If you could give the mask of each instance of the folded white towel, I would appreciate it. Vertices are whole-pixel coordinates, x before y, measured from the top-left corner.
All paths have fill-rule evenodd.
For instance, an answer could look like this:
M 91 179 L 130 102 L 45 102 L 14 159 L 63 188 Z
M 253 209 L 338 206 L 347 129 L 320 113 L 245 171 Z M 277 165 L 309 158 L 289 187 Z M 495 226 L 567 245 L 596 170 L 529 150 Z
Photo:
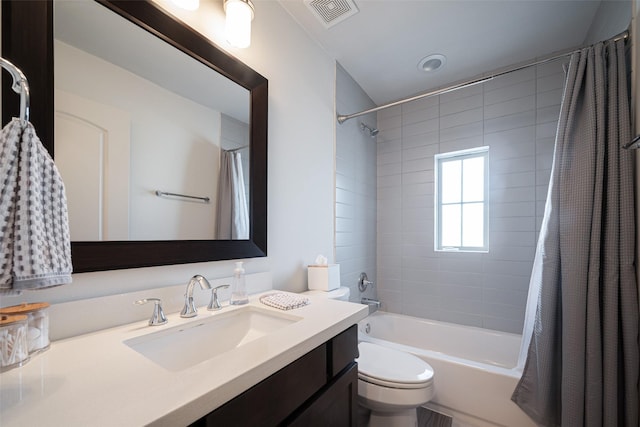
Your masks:
M 283 310 L 289 310 L 301 307 L 306 305 L 310 303 L 308 298 L 298 295 L 288 293 L 280 292 L 260 296 L 260 301 L 264 304 L 276 308 Z
M 41 143 L 32 125 L 19 119 L 13 119 L 0 134 L 0 294 L 15 293 L 23 290 L 45 288 L 70 283 L 72 268 L 67 206 L 63 182 L 51 157 Z

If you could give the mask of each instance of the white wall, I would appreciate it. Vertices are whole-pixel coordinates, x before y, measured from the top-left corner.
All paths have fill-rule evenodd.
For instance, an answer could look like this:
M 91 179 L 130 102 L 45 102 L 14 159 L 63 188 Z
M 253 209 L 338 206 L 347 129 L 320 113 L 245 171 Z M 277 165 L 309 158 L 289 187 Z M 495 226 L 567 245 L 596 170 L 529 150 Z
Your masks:
M 209 239 L 214 237 L 220 150 L 221 116 L 219 111 L 213 110 L 162 88 L 135 74 L 62 42 L 56 41 L 55 82 L 56 87 L 90 100 L 127 112 L 131 121 L 129 239 L 136 240 Z M 155 190 L 211 198 L 211 203 L 206 204 L 174 198 L 162 198 L 155 195 Z
M 306 265 L 312 262 L 318 253 L 326 254 L 333 263 L 334 149 L 334 127 L 335 123 L 334 100 L 335 62 L 310 39 L 276 1 L 260 0 L 255 2 L 255 15 L 251 47 L 244 50 L 233 49 L 228 46 L 223 37 L 224 17 L 222 2 L 202 0 L 199 13 L 178 12 L 184 20 L 269 80 L 268 169 L 268 257 L 248 260 L 245 265 L 247 273 L 271 271 L 275 288 L 293 291 L 306 290 Z M 73 276 L 74 284 L 28 294 L 15 298 L 3 297 L 0 301 L 1 306 L 27 301 L 40 300 L 53 302 L 74 300 L 91 297 L 186 283 L 193 274 L 199 273 L 211 278 L 231 276 L 234 266 L 233 261 L 217 262 L 79 274 Z

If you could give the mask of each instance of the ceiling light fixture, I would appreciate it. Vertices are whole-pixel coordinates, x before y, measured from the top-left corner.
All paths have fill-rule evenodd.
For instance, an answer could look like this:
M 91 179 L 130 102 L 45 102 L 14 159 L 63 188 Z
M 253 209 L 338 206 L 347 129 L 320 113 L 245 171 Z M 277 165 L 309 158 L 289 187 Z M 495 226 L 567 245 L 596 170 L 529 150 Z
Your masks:
M 250 46 L 251 36 L 251 22 L 254 17 L 254 6 L 250 0 L 224 0 L 224 8 L 226 15 L 226 37 L 228 42 L 233 46 L 239 48 L 246 48 Z
M 434 54 L 427 56 L 420 60 L 418 64 L 418 70 L 425 72 L 434 72 L 440 69 L 445 65 L 446 61 L 446 56 L 439 54 Z
M 199 7 L 199 0 L 172 0 L 173 3 L 177 6 L 181 8 L 186 10 L 193 11 L 197 10 Z

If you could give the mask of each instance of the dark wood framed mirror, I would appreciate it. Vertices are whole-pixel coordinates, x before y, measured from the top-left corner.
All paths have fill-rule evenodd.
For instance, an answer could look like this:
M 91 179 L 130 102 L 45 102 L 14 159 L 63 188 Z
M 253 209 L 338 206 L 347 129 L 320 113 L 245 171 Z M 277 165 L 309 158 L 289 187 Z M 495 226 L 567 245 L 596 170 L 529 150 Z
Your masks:
M 249 240 L 162 240 L 128 241 L 72 241 L 72 253 L 74 273 L 248 258 L 267 256 L 267 140 L 268 80 L 219 48 L 199 33 L 165 12 L 149 0 L 131 1 L 95 0 L 100 4 L 151 33 L 167 43 L 248 90 L 250 102 L 249 113 L 250 162 L 249 169 Z M 30 118 L 43 144 L 54 157 L 54 37 L 53 0 L 40 1 L 2 0 L 2 56 L 17 65 L 26 75 L 31 89 L 31 105 Z M 4 124 L 19 114 L 19 97 L 10 90 L 11 79 L 3 76 L 2 119 Z

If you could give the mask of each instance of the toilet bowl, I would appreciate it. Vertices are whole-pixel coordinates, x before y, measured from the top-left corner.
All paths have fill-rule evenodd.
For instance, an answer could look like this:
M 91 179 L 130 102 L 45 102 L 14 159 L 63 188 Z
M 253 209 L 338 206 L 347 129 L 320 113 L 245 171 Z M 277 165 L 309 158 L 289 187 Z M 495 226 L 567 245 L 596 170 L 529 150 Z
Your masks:
M 314 290 L 310 290 L 303 293 L 306 295 L 312 295 L 319 296 L 331 299 L 341 300 L 345 301 L 349 301 L 350 293 L 350 288 L 343 286 L 330 291 Z
M 369 427 L 417 427 L 417 408 L 431 400 L 434 394 L 434 388 L 433 384 L 434 372 L 429 364 L 413 355 L 368 342 L 362 342 L 357 345 L 359 350 L 358 365 L 358 401 L 364 407 L 371 410 L 369 421 Z

